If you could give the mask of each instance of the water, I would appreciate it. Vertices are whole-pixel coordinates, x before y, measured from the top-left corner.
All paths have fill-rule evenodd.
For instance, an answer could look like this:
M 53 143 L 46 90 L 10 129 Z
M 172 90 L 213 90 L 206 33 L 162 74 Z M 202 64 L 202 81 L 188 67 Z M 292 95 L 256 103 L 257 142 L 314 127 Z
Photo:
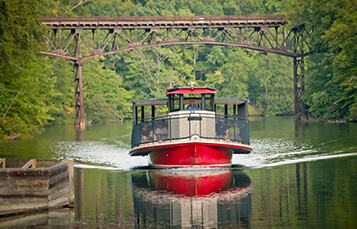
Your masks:
M 294 124 L 292 117 L 275 117 L 251 120 L 251 141 L 254 151 L 249 155 L 234 155 L 232 169 L 177 169 L 153 170 L 148 168 L 147 157 L 129 157 L 131 123 L 87 126 L 85 132 L 77 132 L 73 126 L 64 126 L 50 127 L 42 134 L 26 141 L 0 143 L 0 157 L 15 158 L 59 159 L 66 155 L 76 160 L 75 171 L 76 197 L 73 209 L 64 209 L 15 217 L 0 218 L 0 228 L 40 226 L 44 227 L 125 228 L 305 228 L 357 228 L 357 123 L 322 123 Z

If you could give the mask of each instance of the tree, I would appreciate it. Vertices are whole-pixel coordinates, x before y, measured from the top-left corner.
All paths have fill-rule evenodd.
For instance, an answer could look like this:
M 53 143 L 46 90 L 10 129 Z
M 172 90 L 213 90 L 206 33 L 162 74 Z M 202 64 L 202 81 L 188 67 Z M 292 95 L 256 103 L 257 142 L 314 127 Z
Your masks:
M 292 60 L 289 58 L 273 54 L 259 53 L 255 53 L 249 84 L 253 83 L 250 87 L 251 92 L 255 92 L 250 94 L 250 99 L 257 102 L 258 105 L 261 110 L 263 115 L 291 114 L 293 110 L 293 92 Z
M 291 19 L 291 25 L 305 24 L 306 28 L 310 31 L 311 35 L 310 43 L 317 58 L 309 58 L 307 76 L 307 83 L 305 101 L 308 106 L 308 111 L 316 118 L 357 120 L 357 78 L 356 49 L 357 34 L 353 29 L 357 24 L 357 19 L 356 14 L 357 4 L 356 0 L 330 1 L 315 0 L 311 1 L 305 0 L 294 1 L 289 8 L 288 13 Z M 332 62 L 333 68 L 330 67 Z
M 85 75 L 84 84 L 85 97 L 84 106 L 86 118 L 94 123 L 109 121 L 113 121 L 119 119 L 123 119 L 130 111 L 130 104 L 129 102 L 132 98 L 131 94 L 122 89 L 123 78 L 113 70 L 104 68 L 104 64 L 94 59 L 91 60 L 84 62 L 83 74 Z
M 336 14 L 336 19 L 331 26 L 326 32 L 324 38 L 328 40 L 331 52 L 336 55 L 333 60 L 334 74 L 335 72 L 334 81 L 340 84 L 343 91 L 342 96 L 338 101 L 338 103 L 343 103 L 342 108 L 345 108 L 346 112 L 345 117 L 351 120 L 357 120 L 357 32 L 352 28 L 357 28 L 357 0 L 344 0 L 342 4 L 338 4 L 341 6 Z
M 107 16 L 111 17 L 120 16 L 130 16 L 130 15 L 135 8 L 135 4 L 132 1 L 128 0 L 91 0 L 88 4 L 83 4 L 75 10 L 76 14 L 79 16 Z
M 43 57 L 39 55 L 39 51 L 42 46 L 42 39 L 45 29 L 40 22 L 38 2 L 34 1 L 16 0 L 0 0 L 0 88 L 1 92 L 0 109 L 2 113 L 0 124 L 0 139 L 8 139 L 25 138 L 36 132 L 40 131 L 43 126 L 46 125 L 51 118 L 48 112 L 54 107 L 49 102 L 54 92 L 53 87 L 55 79 L 49 77 L 51 70 L 48 58 Z
M 240 49 L 229 50 L 228 54 L 225 60 L 225 64 L 220 68 L 223 76 L 225 79 L 225 84 L 221 85 L 219 89 L 222 93 L 222 97 L 239 98 L 248 98 L 249 96 L 248 88 L 249 72 L 251 68 L 251 62 L 249 56 L 244 54 L 245 50 Z
M 94 0 L 72 0 L 64 1 L 44 0 L 37 0 L 39 7 L 40 11 L 39 13 L 43 16 L 74 16 L 73 12 L 79 9 L 84 5 L 88 5 L 89 3 L 93 1 Z

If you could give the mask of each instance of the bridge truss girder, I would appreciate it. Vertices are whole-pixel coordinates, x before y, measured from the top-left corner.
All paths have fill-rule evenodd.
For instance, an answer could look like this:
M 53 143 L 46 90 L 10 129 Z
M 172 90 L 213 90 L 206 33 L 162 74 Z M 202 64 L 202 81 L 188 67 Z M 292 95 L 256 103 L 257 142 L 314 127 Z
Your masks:
M 304 87 L 299 85 L 304 85 L 303 68 L 303 59 L 309 52 L 310 48 L 306 40 L 307 36 L 304 26 L 297 27 L 290 29 L 285 28 L 286 22 L 281 15 L 265 15 L 261 16 L 223 16 L 171 17 L 158 17 L 100 18 L 44 18 L 42 22 L 50 28 L 45 40 L 49 49 L 40 53 L 49 56 L 74 61 L 76 118 L 76 126 L 84 126 L 83 103 L 82 61 L 92 58 L 123 52 L 136 49 L 171 45 L 202 44 L 219 45 L 243 48 L 292 57 L 294 61 L 294 108 L 295 120 L 297 120 L 297 104 L 300 104 L 303 118 L 305 118 L 305 108 L 301 98 L 304 92 Z M 296 66 L 300 66 L 301 73 L 299 75 Z

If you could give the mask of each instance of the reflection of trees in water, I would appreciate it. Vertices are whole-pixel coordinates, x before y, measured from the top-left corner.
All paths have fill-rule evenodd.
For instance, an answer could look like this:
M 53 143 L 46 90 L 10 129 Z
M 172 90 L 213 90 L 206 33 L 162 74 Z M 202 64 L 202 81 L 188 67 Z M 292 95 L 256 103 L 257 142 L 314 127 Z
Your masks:
M 132 213 L 133 214 L 132 198 L 129 180 L 126 172 L 122 171 L 110 171 L 99 169 L 85 169 L 76 167 L 75 172 L 75 190 L 76 188 L 74 209 L 75 211 L 75 225 L 80 228 L 82 227 L 87 228 L 96 227 L 111 228 L 120 225 L 120 227 L 125 228 L 132 227 L 133 223 Z

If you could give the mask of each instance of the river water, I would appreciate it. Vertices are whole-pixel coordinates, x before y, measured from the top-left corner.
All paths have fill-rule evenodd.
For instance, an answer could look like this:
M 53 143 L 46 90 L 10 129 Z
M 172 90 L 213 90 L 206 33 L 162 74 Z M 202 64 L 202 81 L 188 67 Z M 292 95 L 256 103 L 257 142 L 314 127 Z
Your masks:
M 148 168 L 148 157 L 129 157 L 131 130 L 131 123 L 94 125 L 87 126 L 85 132 L 77 131 L 72 125 L 48 127 L 45 132 L 29 140 L 0 143 L 0 158 L 47 159 L 59 159 L 68 156 L 75 160 L 75 202 L 74 207 L 12 217 L 0 218 L 0 228 L 52 227 L 63 228 L 291 228 L 357 228 L 357 123 L 321 123 L 295 124 L 292 117 L 274 117 L 251 120 L 251 141 L 254 151 L 248 155 L 233 155 L 233 168 L 199 169 L 176 169 L 154 170 Z

